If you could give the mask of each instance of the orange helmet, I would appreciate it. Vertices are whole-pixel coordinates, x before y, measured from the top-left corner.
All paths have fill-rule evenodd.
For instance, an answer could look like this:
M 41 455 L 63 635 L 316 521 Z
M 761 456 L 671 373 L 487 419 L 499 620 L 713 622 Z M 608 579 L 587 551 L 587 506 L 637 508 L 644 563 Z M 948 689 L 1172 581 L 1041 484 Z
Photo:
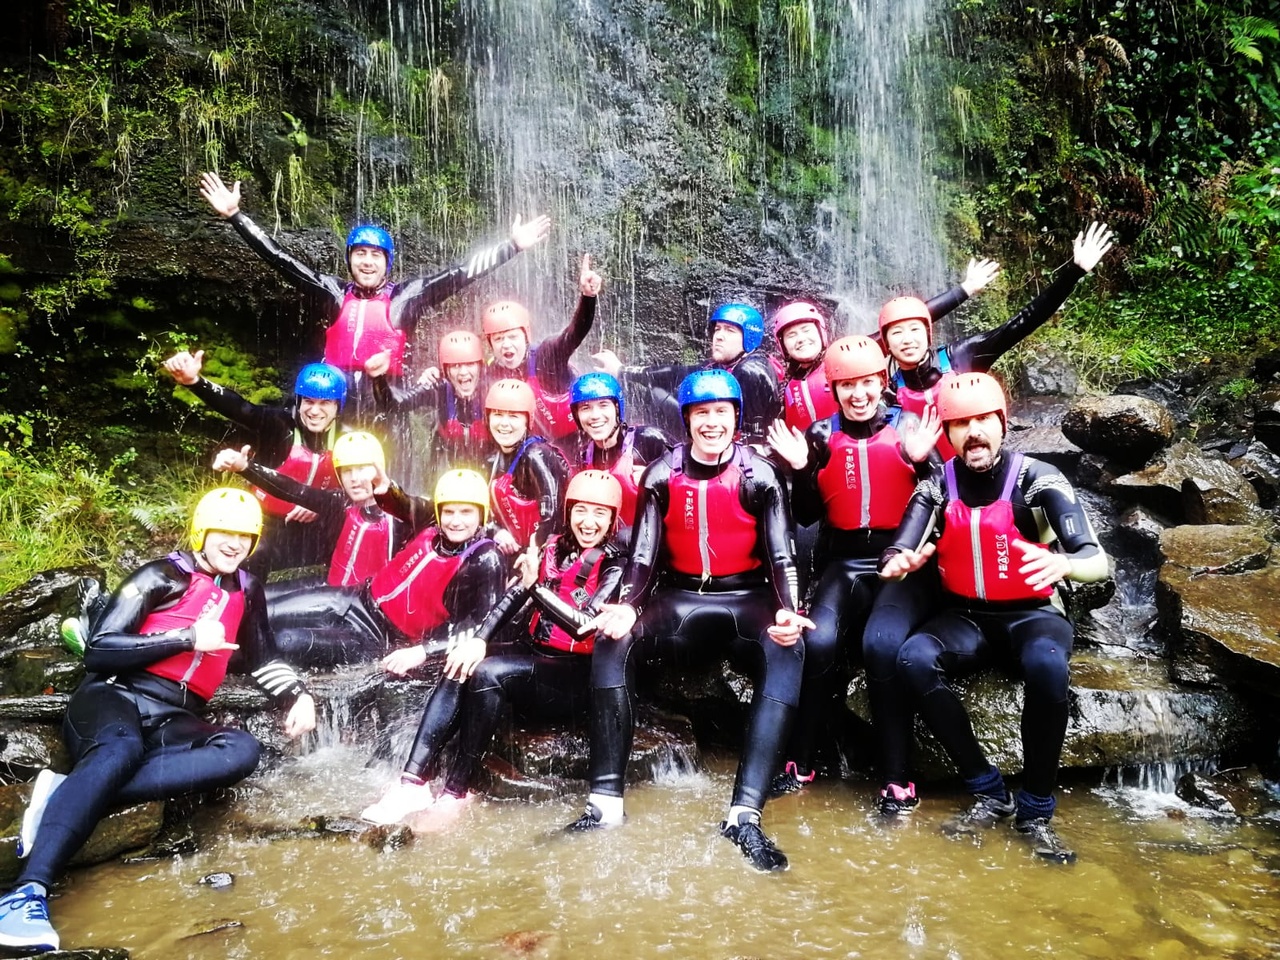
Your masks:
M 440 339 L 439 354 L 439 362 L 441 367 L 452 364 L 483 363 L 483 352 L 480 338 L 470 331 L 458 330 L 446 334 Z
M 879 345 L 869 338 L 861 335 L 854 335 L 840 338 L 831 344 L 826 352 L 823 363 L 828 382 L 833 384 L 839 381 L 857 379 L 874 374 L 885 375 L 887 358 Z
M 1000 383 L 987 373 L 966 373 L 947 376 L 939 383 L 937 404 L 939 417 L 944 423 L 996 413 L 1000 416 L 1002 424 L 1007 427 L 1007 401 Z
M 565 502 L 566 518 L 574 502 L 583 502 L 606 507 L 612 509 L 616 518 L 622 504 L 622 488 L 617 478 L 609 472 L 595 469 L 585 469 L 572 476 L 565 493 Z
M 514 379 L 503 379 L 492 384 L 487 393 L 484 406 L 486 413 L 492 410 L 523 413 L 529 417 L 531 423 L 535 412 L 535 398 L 532 388 L 522 380 Z
M 491 304 L 485 308 L 482 317 L 482 329 L 485 337 L 515 329 L 523 329 L 527 339 L 531 338 L 531 318 L 528 310 L 517 301 L 503 300 Z
M 891 299 L 883 305 L 879 314 L 879 327 L 882 337 L 889 326 L 902 321 L 913 319 L 922 321 L 925 325 L 930 341 L 932 341 L 932 317 L 926 304 L 920 298 L 907 296 Z

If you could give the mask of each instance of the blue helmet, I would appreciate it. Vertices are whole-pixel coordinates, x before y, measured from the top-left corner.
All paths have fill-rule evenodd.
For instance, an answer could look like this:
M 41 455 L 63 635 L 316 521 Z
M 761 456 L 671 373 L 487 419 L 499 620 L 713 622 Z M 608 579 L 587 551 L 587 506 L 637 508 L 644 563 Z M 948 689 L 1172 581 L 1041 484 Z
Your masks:
M 326 363 L 311 363 L 302 368 L 297 377 L 294 389 L 295 397 L 323 400 L 335 400 L 340 411 L 344 408 L 347 395 L 347 382 L 343 371 L 337 367 Z
M 389 233 L 382 228 L 371 224 L 359 224 L 352 229 L 348 236 L 346 243 L 346 254 L 349 262 L 353 246 L 367 246 L 382 250 L 386 255 L 388 273 L 394 261 L 395 251 L 394 243 Z
M 591 400 L 610 399 L 616 403 L 620 423 L 624 418 L 624 404 L 622 388 L 618 380 L 608 372 L 590 372 L 580 376 L 573 381 L 570 390 L 570 408 L 576 423 L 577 419 L 576 408 L 578 404 Z
M 716 308 L 709 321 L 709 327 L 713 333 L 716 323 L 726 323 L 737 327 L 742 331 L 744 352 L 752 352 L 761 345 L 765 328 L 764 318 L 756 308 L 748 304 L 738 303 L 729 303 Z
M 719 401 L 728 401 L 733 403 L 737 411 L 738 427 L 742 422 L 742 393 L 740 385 L 736 378 L 727 371 L 716 369 L 694 371 L 681 382 L 678 391 L 678 401 L 682 418 L 688 423 L 687 411 L 690 406 L 701 403 Z

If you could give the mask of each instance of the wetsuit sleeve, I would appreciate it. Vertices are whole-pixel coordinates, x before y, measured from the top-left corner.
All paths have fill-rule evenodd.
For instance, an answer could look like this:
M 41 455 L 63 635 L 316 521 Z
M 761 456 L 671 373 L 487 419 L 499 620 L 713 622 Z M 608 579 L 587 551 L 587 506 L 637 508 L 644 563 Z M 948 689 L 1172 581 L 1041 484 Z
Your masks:
M 435 522 L 435 508 L 431 498 L 410 496 L 394 481 L 390 481 L 388 492 L 376 495 L 378 506 L 393 517 L 405 521 L 410 527 L 411 535 L 415 535 Z
M 932 538 L 939 524 L 944 500 L 941 469 L 931 471 L 927 478 L 919 481 L 914 492 L 909 500 L 891 546 L 884 551 L 880 559 L 880 567 L 893 554 L 908 550 L 918 551 Z
M 256 452 L 261 455 L 279 450 L 282 457 L 287 451 L 294 428 L 292 411 L 282 408 L 251 403 L 232 390 L 201 377 L 196 383 L 186 387 L 209 408 L 243 428 L 251 435 L 258 448 Z
M 1067 579 L 1082 582 L 1098 582 L 1110 576 L 1108 561 L 1089 519 L 1072 486 L 1056 467 L 1041 461 L 1030 461 L 1022 480 L 1023 499 L 1037 520 L 1041 543 L 1056 539 L 1060 552 L 1069 559 L 1071 566 Z
M 649 597 L 655 582 L 662 548 L 664 519 L 669 499 L 668 481 L 670 474 L 670 465 L 665 458 L 648 466 L 641 479 L 636 522 L 633 529 L 631 555 L 622 579 L 619 602 L 630 604 L 638 610 L 642 609 Z
M 633 444 L 634 450 L 639 461 L 645 464 L 652 463 L 659 459 L 674 447 L 674 443 L 666 433 L 658 427 L 647 425 L 643 425 L 636 428 Z
M 392 294 L 390 317 L 393 326 L 411 335 L 425 310 L 439 304 L 468 285 L 514 257 L 519 251 L 514 242 L 508 239 L 474 252 L 469 258 L 433 275 L 419 277 L 396 285 Z
M 580 609 L 543 583 L 536 584 L 532 591 L 533 600 L 541 610 L 559 626 L 574 635 L 598 614 L 603 604 L 613 602 L 623 575 L 625 564 L 621 555 L 609 555 L 602 560 L 596 589 L 588 603 Z
M 531 491 L 538 504 L 539 520 L 531 540 L 540 547 L 546 543 L 548 537 L 561 531 L 563 524 L 563 493 L 568 480 L 569 469 L 564 459 L 549 443 L 532 444 L 521 459 L 517 471 L 520 475 L 517 479 L 520 489 Z
M 340 306 L 345 292 L 345 283 L 337 277 L 321 273 L 284 251 L 259 227 L 247 215 L 238 212 L 229 219 L 235 230 L 256 254 L 293 285 L 307 292 L 320 295 Z
M 274 635 L 267 616 L 266 598 L 260 581 L 255 577 L 250 577 L 246 591 L 246 609 L 236 639 L 246 667 L 255 683 L 276 703 L 287 704 L 308 690 L 295 669 L 281 658 L 275 644 Z
M 626 367 L 620 373 L 619 380 L 625 389 L 661 390 L 674 395 L 680 383 L 691 373 L 701 368 L 695 365 L 675 364 L 673 365 L 660 365 L 641 368 L 635 367 Z
M 327 519 L 333 519 L 344 513 L 349 502 L 345 494 L 339 491 L 318 489 L 301 483 L 251 459 L 247 468 L 240 474 L 244 479 L 272 495 L 299 505 Z
M 435 402 L 439 391 L 442 387 L 443 380 L 434 386 L 414 385 L 406 389 L 392 384 L 387 377 L 369 377 L 377 407 L 380 413 L 408 413 Z
M 805 439 L 808 450 L 808 457 L 804 468 L 794 473 L 792 480 L 791 503 L 795 521 L 798 525 L 806 526 L 824 519 L 825 507 L 817 486 L 817 474 L 829 462 L 830 450 L 831 420 L 823 419 L 814 422 L 806 431 Z
M 759 540 L 763 554 L 762 558 L 768 566 L 779 609 L 795 612 L 798 608 L 798 578 L 794 555 L 791 518 L 784 485 L 771 463 L 758 457 L 753 460 L 750 487 L 744 506 L 760 520 L 762 535 Z
M 527 605 L 530 598 L 530 591 L 520 583 L 506 592 L 486 615 L 477 632 L 478 636 L 487 643 L 503 626 L 518 616 Z
M 965 291 L 962 285 L 957 285 L 942 293 L 926 302 L 926 306 L 932 320 L 936 321 L 954 310 L 968 300 L 969 296 Z
M 733 370 L 733 375 L 738 379 L 743 395 L 743 414 L 742 435 L 752 442 L 763 442 L 769 427 L 782 413 L 778 380 L 773 368 L 766 355 L 757 353 L 749 356 Z
M 998 359 L 1049 320 L 1063 304 L 1079 282 L 1087 274 L 1072 261 L 1062 268 L 1052 283 L 1006 323 L 994 329 L 976 334 L 945 347 L 953 368 L 962 372 L 986 372 Z
M 195 645 L 194 631 L 190 627 L 142 636 L 138 631 L 148 615 L 156 609 L 172 604 L 182 597 L 189 583 L 189 576 L 166 559 L 151 562 L 138 569 L 113 594 L 87 643 L 84 658 L 85 667 L 89 672 L 111 674 L 136 671 L 176 654 L 192 651 Z
M 597 297 L 580 296 L 571 321 L 560 333 L 543 341 L 537 346 L 537 375 L 540 382 L 544 383 L 551 393 L 561 393 L 569 389 L 573 377 L 569 368 L 569 359 L 582 343 L 592 328 L 597 304 Z
M 476 549 L 466 560 L 445 589 L 443 600 L 451 615 L 449 626 L 452 635 L 480 627 L 488 613 L 496 606 L 504 591 L 507 574 L 506 559 L 491 541 Z

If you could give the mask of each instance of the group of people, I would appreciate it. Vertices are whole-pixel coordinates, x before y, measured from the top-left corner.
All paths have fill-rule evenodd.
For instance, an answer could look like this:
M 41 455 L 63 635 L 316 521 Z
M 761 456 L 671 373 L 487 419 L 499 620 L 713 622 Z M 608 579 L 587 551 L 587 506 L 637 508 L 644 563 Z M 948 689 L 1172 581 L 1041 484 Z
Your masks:
M 440 336 L 437 361 L 411 374 L 407 350 L 422 312 L 546 237 L 551 220 L 516 221 L 509 238 L 436 275 L 391 283 L 396 248 L 382 228 L 361 224 L 347 238 L 348 281 L 320 273 L 283 251 L 239 210 L 239 188 L 205 173 L 200 192 L 260 256 L 301 289 L 322 293 L 332 306 L 321 359 L 301 368 L 289 407 L 258 406 L 202 376 L 202 353 L 180 352 L 164 364 L 172 378 L 238 427 L 241 442 L 217 453 L 213 469 L 246 481 L 205 494 L 192 515 L 186 548 L 136 570 L 101 608 L 63 625 L 69 640 L 83 646 L 88 677 L 72 699 L 63 728 L 74 765 L 67 776 L 42 771 L 23 819 L 19 884 L 0 900 L 0 946 L 56 949 L 45 897 L 66 863 L 112 806 L 230 785 L 255 769 L 259 746 L 246 732 L 210 725 L 199 716 L 234 659 L 289 709 L 284 730 L 294 737 L 315 727 L 315 707 L 300 670 L 373 660 L 394 676 L 422 668 L 431 648 L 445 650 L 444 676 L 428 698 L 403 773 L 361 816 L 377 824 L 453 816 L 462 806 L 507 704 L 526 717 L 589 723 L 589 797 L 571 832 L 622 824 L 640 666 L 679 671 L 728 658 L 753 684 L 734 790 L 720 830 L 758 870 L 785 870 L 789 861 L 760 825 L 766 800 L 810 784 L 819 729 L 848 686 L 847 661 L 864 663 L 883 780 L 877 814 L 901 819 L 918 804 L 910 757 L 913 718 L 920 716 L 947 750 L 974 799 L 945 829 L 969 834 L 1010 819 L 1039 856 L 1065 863 L 1075 855 L 1053 828 L 1054 790 L 1066 722 L 1071 629 L 1054 591 L 1059 581 L 1104 579 L 1108 562 L 1070 485 L 1053 466 L 1004 450 L 1008 403 L 989 366 L 1051 316 L 1111 246 L 1110 231 L 1095 223 L 1075 238 L 1073 262 L 1007 324 L 953 343 L 936 344 L 933 324 L 997 275 L 992 261 L 971 262 L 962 284 L 929 301 L 900 296 L 881 309 L 878 337 L 831 338 L 827 313 L 813 301 L 784 303 L 771 316 L 776 355 L 766 348 L 764 315 L 749 303 L 722 304 L 709 315 L 709 359 L 693 366 L 627 367 L 609 350 L 595 355 L 600 369 L 575 376 L 569 361 L 593 326 L 601 278 L 583 257 L 576 310 L 561 332 L 535 344 L 530 310 L 511 299 L 486 305 L 477 332 L 462 327 Z M 994 661 L 1010 662 L 1027 682 L 1022 727 L 1025 767 L 1016 794 L 988 760 L 949 681 Z M 405 424 L 422 409 L 434 410 L 431 495 L 412 494 L 391 477 L 406 466 Z M 626 400 L 642 394 L 662 426 L 629 424 Z M 325 573 L 270 579 L 268 573 L 310 566 Z

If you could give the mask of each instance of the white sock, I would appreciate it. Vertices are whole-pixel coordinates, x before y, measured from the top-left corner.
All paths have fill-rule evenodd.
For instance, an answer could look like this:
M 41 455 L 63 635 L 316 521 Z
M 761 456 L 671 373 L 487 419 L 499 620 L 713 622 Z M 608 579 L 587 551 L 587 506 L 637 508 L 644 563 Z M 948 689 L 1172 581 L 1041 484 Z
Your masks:
M 601 813 L 601 823 L 609 825 L 617 825 L 622 823 L 624 819 L 624 801 L 622 797 L 611 796 L 594 793 L 589 793 L 588 803 L 595 806 Z
M 731 805 L 726 819 L 728 824 L 735 826 L 740 826 L 749 821 L 753 821 L 759 823 L 761 815 L 761 811 L 744 805 Z

